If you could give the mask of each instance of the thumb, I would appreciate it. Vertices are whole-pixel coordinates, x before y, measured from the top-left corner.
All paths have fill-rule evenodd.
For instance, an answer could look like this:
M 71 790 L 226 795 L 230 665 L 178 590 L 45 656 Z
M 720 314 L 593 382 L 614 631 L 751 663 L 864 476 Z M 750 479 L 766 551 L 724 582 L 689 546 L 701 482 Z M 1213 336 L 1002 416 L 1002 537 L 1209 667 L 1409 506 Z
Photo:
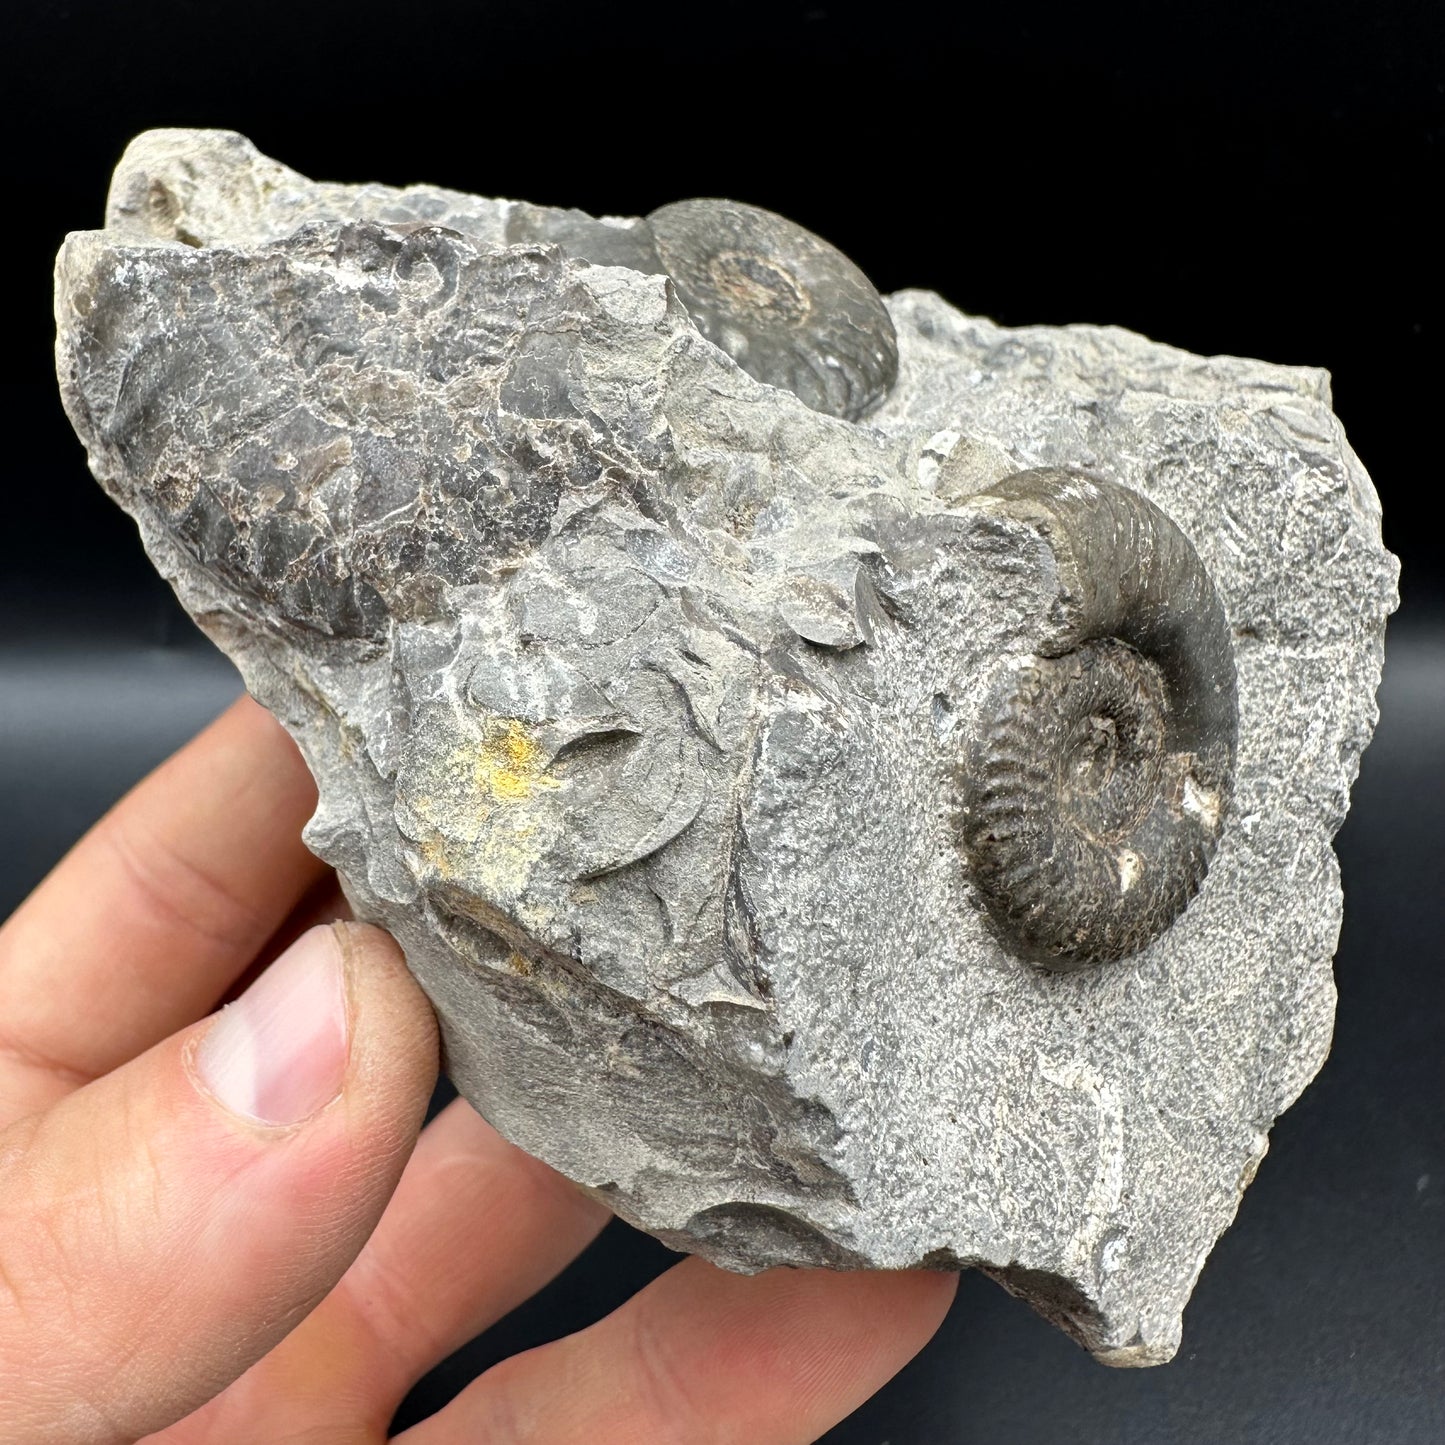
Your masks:
M 339 924 L 304 933 L 234 1004 L 0 1135 L 0 1401 L 5 1401 L 3 1438 L 71 1445 L 133 1440 L 184 1416 L 223 1388 L 283 1338 L 328 1292 L 358 1253 L 389 1199 L 420 1128 L 438 1064 L 435 1020 L 393 940 L 376 928 Z

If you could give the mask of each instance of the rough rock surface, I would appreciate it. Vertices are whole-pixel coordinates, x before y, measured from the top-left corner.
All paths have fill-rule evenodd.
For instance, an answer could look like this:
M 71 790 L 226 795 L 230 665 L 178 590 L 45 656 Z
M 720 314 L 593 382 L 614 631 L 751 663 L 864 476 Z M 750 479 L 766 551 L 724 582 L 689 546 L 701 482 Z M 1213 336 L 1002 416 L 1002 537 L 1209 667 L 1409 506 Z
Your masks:
M 1370 731 L 1396 563 L 1381 547 L 1377 497 L 1334 416 L 1324 371 L 1186 354 L 1113 327 L 1001 328 L 916 290 L 887 298 L 900 358 L 892 391 L 858 423 L 823 414 L 751 376 L 697 330 L 637 224 L 417 187 L 315 185 L 224 132 L 152 132 L 135 142 L 118 169 L 105 229 L 69 236 L 57 268 L 58 366 L 65 403 L 100 482 L 136 519 L 154 563 L 298 741 L 321 787 L 307 842 L 337 868 L 357 914 L 392 930 L 440 1012 L 452 1078 L 499 1130 L 667 1242 L 729 1265 L 982 1266 L 1111 1364 L 1156 1364 L 1174 1354 L 1191 1286 L 1264 1155 L 1270 1125 L 1319 1069 L 1330 1043 L 1341 894 L 1332 844 Z M 1038 533 L 969 501 L 1010 473 L 1061 466 L 1120 483 L 1154 502 L 1193 543 L 1224 608 L 1238 684 L 1234 796 L 1199 896 L 1155 942 L 1124 960 L 1057 973 L 1023 961 L 993 929 L 959 845 L 960 761 L 999 666 L 1046 650 L 1061 605 L 1059 567 Z

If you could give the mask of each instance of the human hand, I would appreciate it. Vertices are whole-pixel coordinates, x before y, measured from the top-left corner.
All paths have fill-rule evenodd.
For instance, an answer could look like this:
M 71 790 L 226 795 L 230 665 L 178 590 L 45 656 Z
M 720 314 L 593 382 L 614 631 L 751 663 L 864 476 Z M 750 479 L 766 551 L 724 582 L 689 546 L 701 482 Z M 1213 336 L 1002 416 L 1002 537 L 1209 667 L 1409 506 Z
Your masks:
M 603 1206 L 503 1140 L 460 1100 L 419 1133 L 437 1069 L 435 1023 L 396 946 L 381 930 L 347 923 L 305 927 L 342 909 L 327 872 L 299 841 L 316 792 L 296 749 L 264 710 L 244 699 L 125 798 L 70 853 L 0 931 L 0 1441 L 88 1445 L 158 1435 L 165 1442 L 383 1441 L 396 1406 L 419 1375 L 536 1291 L 588 1243 L 609 1217 Z M 922 1346 L 947 1311 L 953 1276 L 777 1270 L 744 1279 L 688 1258 L 591 1328 L 494 1366 L 444 1409 L 402 1436 L 410 1445 L 742 1441 L 809 1442 L 866 1398 Z M 293 935 L 296 939 L 223 1013 L 205 1016 Z

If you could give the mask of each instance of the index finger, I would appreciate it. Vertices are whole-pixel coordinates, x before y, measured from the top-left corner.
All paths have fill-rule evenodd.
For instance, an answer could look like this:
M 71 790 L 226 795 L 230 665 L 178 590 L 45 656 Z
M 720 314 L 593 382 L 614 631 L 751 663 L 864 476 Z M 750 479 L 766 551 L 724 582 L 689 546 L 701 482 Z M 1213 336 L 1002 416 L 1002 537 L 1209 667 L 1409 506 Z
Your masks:
M 111 1070 L 210 1010 L 326 868 L 301 843 L 301 829 L 316 805 L 316 788 L 296 747 L 274 719 L 249 698 L 241 698 L 185 747 L 143 780 L 89 831 L 0 930 L 0 1123 L 46 1106 L 64 1093 Z
M 509 1358 L 481 1375 L 442 1410 L 397 1438 L 406 1445 L 457 1445 L 482 1439 L 496 1445 L 627 1445 L 645 1441 L 742 1442 L 752 1445 L 806 1445 L 848 1414 L 885 1383 L 927 1342 L 943 1319 L 956 1289 L 956 1274 L 774 1269 L 753 1277 L 730 1275 L 693 1257 L 665 1272 L 607 1318 L 579 1333 Z

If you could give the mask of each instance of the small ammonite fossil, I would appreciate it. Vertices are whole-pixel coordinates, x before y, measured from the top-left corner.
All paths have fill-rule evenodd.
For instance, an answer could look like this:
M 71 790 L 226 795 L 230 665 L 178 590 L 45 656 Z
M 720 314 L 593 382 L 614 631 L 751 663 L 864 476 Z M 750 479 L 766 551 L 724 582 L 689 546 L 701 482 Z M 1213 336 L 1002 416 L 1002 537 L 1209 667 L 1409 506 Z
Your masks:
M 816 235 L 771 211 L 727 200 L 693 199 L 662 206 L 648 217 L 661 261 L 699 330 L 757 380 L 789 390 L 814 410 L 856 421 L 885 397 L 897 376 L 898 354 L 894 325 L 876 289 L 848 258 Z
M 1033 962 L 1061 970 L 1128 957 L 1170 928 L 1199 890 L 1218 842 L 1231 795 L 1238 728 L 1236 683 L 1230 632 L 1217 592 L 1191 542 L 1157 506 L 1127 487 L 1058 470 L 1016 473 L 973 497 L 968 505 L 1036 531 L 1054 555 L 1058 589 L 1052 617 L 1058 627 L 1040 653 L 1006 660 L 986 692 L 973 744 L 963 762 L 963 849 L 997 932 L 1014 951 Z

